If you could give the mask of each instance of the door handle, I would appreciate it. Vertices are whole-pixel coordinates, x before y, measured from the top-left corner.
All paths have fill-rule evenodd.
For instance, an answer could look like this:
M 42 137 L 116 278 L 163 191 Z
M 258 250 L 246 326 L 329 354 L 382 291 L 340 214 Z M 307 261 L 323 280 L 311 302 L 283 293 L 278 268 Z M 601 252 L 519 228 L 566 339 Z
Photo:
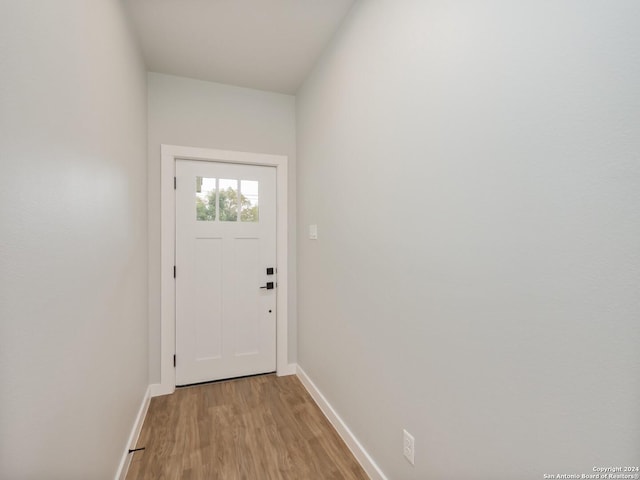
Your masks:
M 275 286 L 274 282 L 267 282 L 265 286 L 260 287 L 261 289 L 265 289 L 270 290 L 275 288 Z

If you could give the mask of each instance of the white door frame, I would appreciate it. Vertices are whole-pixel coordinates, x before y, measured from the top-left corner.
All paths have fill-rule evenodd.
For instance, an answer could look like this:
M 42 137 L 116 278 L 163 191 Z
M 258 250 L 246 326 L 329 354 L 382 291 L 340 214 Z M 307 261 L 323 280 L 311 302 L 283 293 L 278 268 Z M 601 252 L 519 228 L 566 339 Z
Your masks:
M 250 165 L 271 166 L 276 168 L 276 201 L 277 283 L 278 281 L 276 332 L 276 371 L 278 375 L 290 375 L 288 360 L 288 245 L 287 241 L 288 235 L 288 160 L 286 156 L 168 145 L 161 145 L 161 287 L 161 307 L 160 384 L 154 385 L 152 395 L 162 395 L 174 392 L 176 383 L 174 366 L 176 317 L 175 312 L 175 280 L 173 274 L 175 262 L 175 236 L 176 232 L 174 180 L 176 160 L 181 159 L 245 164 Z

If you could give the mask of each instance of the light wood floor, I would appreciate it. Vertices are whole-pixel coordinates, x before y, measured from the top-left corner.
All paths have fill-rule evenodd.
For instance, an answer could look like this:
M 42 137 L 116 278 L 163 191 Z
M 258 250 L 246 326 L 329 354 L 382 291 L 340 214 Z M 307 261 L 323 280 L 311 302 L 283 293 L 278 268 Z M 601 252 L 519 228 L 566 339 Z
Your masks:
M 329 479 L 364 480 L 369 479 L 348 449 L 295 376 L 278 377 L 273 374 L 179 389 L 172 395 L 153 398 L 137 445 L 146 449 L 135 453 L 126 480 L 209 480 L 213 479 L 228 480 L 318 480 Z

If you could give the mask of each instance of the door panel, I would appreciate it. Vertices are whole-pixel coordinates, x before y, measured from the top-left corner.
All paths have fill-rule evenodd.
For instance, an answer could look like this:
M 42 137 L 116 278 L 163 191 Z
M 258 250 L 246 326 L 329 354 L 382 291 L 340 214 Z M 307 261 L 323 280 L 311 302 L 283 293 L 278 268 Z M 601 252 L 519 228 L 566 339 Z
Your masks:
M 276 227 L 275 168 L 196 161 L 178 160 L 176 166 L 176 385 L 183 385 L 245 375 L 275 371 L 276 362 L 276 290 L 260 289 L 267 281 L 276 282 L 275 275 L 267 275 L 267 267 L 276 267 Z
M 220 238 L 196 238 L 194 242 L 195 261 L 193 265 L 194 280 L 193 305 L 191 305 L 195 331 L 195 360 L 220 358 L 222 354 L 221 342 L 222 331 L 222 243 Z
M 234 244 L 235 262 L 234 266 L 236 291 L 239 299 L 251 297 L 255 292 L 255 283 L 253 279 L 260 277 L 259 238 L 236 238 Z M 235 329 L 235 349 L 234 354 L 239 355 L 256 354 L 259 349 L 259 327 L 258 322 L 259 314 L 257 302 L 247 302 L 237 301 L 237 309 L 233 312 Z

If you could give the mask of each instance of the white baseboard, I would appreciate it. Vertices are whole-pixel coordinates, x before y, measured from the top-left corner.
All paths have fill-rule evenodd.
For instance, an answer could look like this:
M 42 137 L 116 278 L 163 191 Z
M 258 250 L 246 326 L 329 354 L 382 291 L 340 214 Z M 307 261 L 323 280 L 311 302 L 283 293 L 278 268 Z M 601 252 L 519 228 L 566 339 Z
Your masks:
M 120 463 L 114 480 L 125 480 L 132 457 L 129 453 L 129 449 L 133 449 L 138 440 L 147 412 L 149 406 L 151 395 L 151 385 L 148 386 L 144 396 L 136 418 Z
M 175 389 L 175 386 L 165 385 L 161 383 L 157 383 L 155 384 L 151 384 L 149 387 L 150 396 L 151 398 L 155 397 L 174 393 Z
M 277 376 L 284 376 L 295 375 L 297 372 L 297 364 L 293 363 L 290 363 L 283 368 L 279 370 L 276 372 Z
M 329 403 L 313 382 L 298 364 L 297 371 L 297 375 L 309 393 L 326 417 L 336 430 L 353 454 L 370 478 L 372 480 L 388 480 L 382 471 L 366 451 L 350 429 Z

